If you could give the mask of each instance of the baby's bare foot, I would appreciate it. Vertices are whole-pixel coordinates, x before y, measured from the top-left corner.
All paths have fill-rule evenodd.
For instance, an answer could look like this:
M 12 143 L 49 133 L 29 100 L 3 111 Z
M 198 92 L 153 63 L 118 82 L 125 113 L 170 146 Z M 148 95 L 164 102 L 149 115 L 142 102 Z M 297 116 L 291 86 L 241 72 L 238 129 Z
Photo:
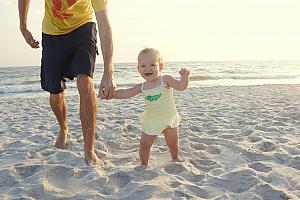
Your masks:
M 135 167 L 134 169 L 138 171 L 143 171 L 147 169 L 147 166 L 145 165 L 141 165 L 143 164 L 140 165 Z
M 58 136 L 57 137 L 56 141 L 54 146 L 57 148 L 61 149 L 65 149 L 66 148 L 67 140 L 68 129 L 64 130 L 61 130 Z

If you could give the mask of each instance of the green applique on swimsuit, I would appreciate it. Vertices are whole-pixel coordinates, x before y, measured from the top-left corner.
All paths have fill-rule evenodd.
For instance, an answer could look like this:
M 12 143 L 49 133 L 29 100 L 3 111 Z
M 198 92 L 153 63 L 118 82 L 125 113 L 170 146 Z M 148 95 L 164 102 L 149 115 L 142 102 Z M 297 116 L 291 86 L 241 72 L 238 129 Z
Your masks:
M 145 99 L 150 101 L 151 102 L 158 100 L 161 96 L 161 93 L 160 93 L 156 95 L 151 96 L 153 95 L 148 95 Z

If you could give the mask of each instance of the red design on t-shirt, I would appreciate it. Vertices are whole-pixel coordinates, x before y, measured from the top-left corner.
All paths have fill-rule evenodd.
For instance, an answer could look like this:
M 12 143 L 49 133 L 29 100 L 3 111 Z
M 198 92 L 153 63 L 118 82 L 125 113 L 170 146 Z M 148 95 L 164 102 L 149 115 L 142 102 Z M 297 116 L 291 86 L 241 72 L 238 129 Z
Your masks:
M 52 0 L 53 5 L 52 10 L 53 15 L 58 18 L 62 20 L 65 19 L 69 18 L 69 17 L 73 16 L 73 13 L 66 13 L 62 12 L 63 8 L 63 5 L 62 0 Z M 70 7 L 76 3 L 76 0 L 67 0 L 68 6 Z
M 75 4 L 76 2 L 76 0 L 67 0 L 68 5 L 71 6 Z

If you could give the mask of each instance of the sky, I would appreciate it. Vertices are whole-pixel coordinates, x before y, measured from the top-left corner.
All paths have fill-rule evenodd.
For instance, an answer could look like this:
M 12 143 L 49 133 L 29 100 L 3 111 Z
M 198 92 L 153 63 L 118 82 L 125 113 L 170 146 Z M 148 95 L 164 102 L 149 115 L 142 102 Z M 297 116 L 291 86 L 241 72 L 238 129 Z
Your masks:
M 145 47 L 153 47 L 159 50 L 166 61 L 215 61 L 238 60 L 300 60 L 300 0 L 174 0 L 132 0 L 128 1 L 120 0 L 108 0 L 108 11 L 113 31 L 114 45 L 114 62 L 136 62 L 138 51 Z M 0 41 L 1 45 L 0 52 L 0 67 L 7 66 L 40 66 L 41 49 L 31 49 L 25 42 L 19 30 L 19 24 L 17 4 L 17 0 L 0 0 L 0 7 Z M 28 21 L 28 27 L 36 39 L 41 40 L 41 26 L 44 10 L 44 0 L 31 0 Z M 102 59 L 99 55 L 96 63 L 102 63 Z

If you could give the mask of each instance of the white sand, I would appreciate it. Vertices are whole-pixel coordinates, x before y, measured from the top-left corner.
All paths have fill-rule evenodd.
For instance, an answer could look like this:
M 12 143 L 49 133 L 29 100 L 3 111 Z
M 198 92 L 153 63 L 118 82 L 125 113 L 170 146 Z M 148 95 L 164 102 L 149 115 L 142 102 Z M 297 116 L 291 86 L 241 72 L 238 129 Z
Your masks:
M 141 130 L 138 116 L 143 110 L 143 102 L 141 97 L 130 100 L 101 101 L 98 114 L 95 146 L 104 156 L 105 170 L 92 166 L 86 166 L 83 157 L 83 144 L 78 111 L 79 96 L 67 96 L 69 128 L 68 149 L 60 150 L 53 147 L 57 133 L 57 124 L 48 104 L 47 94 L 42 97 L 13 98 L 1 97 L 0 122 L 0 199 L 168 199 L 268 199 L 272 200 L 283 199 L 300 199 L 300 85 L 267 85 L 265 86 L 233 87 L 190 88 L 186 92 L 175 92 L 178 110 L 182 117 L 180 133 L 181 154 L 186 161 L 180 164 L 170 162 L 170 156 L 163 138 L 158 138 L 152 149 L 150 168 L 143 172 L 134 171 L 134 167 L 139 163 L 138 158 L 139 137 Z

